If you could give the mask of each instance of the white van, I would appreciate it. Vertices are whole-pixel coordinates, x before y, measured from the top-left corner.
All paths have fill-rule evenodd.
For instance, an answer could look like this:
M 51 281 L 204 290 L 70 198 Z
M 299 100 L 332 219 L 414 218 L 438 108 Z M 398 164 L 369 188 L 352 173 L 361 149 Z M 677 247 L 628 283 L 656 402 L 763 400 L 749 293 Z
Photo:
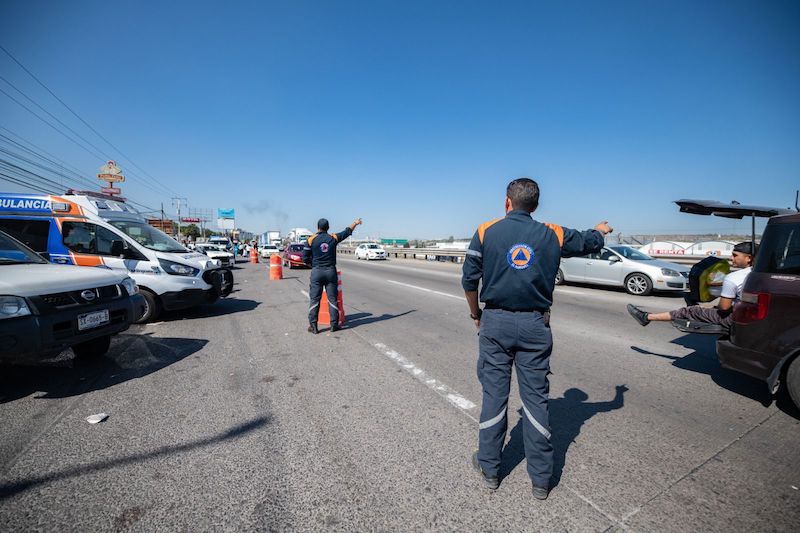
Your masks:
M 219 262 L 199 253 L 191 252 L 168 235 L 149 225 L 139 212 L 120 198 L 88 192 L 69 191 L 63 196 L 32 194 L 0 193 L 0 228 L 55 263 L 85 266 L 98 266 L 124 271 L 135 280 L 146 303 L 145 310 L 138 322 L 154 320 L 162 309 L 175 310 L 212 302 L 231 293 L 233 278 L 231 271 L 221 267 Z

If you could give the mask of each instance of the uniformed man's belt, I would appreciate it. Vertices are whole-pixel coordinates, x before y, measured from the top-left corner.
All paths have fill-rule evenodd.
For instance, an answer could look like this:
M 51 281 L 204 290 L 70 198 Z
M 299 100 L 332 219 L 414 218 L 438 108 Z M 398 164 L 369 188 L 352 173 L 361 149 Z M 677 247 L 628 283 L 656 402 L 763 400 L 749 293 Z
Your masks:
M 519 313 L 524 312 L 537 312 L 543 314 L 550 311 L 550 309 L 538 309 L 534 308 L 524 309 L 512 309 L 504 308 L 500 306 L 496 306 L 491 304 L 486 304 L 484 309 L 491 310 L 503 310 L 503 311 Z

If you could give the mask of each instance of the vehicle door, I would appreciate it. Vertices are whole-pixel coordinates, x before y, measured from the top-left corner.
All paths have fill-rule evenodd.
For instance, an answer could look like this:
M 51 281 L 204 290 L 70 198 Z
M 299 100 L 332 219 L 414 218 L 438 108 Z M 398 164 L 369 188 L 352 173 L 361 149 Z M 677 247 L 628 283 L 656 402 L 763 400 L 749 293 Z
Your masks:
M 565 280 L 575 282 L 581 282 L 585 281 L 585 270 L 587 262 L 593 254 L 571 257 L 562 259 L 560 265 Z
M 77 265 L 86 266 L 99 266 L 103 265 L 113 269 L 129 272 L 151 272 L 151 265 L 145 256 L 135 249 L 124 236 L 115 231 L 91 222 L 63 221 L 61 225 L 63 245 L 69 250 Z
M 622 258 L 608 248 L 604 248 L 601 252 L 590 255 L 585 265 L 585 282 L 607 285 L 621 285 L 623 278 L 623 263 Z

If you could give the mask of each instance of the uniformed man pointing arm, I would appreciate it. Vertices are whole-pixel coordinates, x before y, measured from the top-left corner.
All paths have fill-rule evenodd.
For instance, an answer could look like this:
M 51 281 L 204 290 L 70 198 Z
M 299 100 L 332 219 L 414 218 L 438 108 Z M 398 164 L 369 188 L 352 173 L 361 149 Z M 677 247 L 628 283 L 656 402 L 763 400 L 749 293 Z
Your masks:
M 538 222 L 530 216 L 538 208 L 539 188 L 536 182 L 526 177 L 511 181 L 507 188 L 505 203 L 506 217 L 479 225 L 466 253 L 462 281 L 471 317 L 480 333 L 477 372 L 484 391 L 479 430 L 479 449 L 473 456 L 473 466 L 482 474 L 485 485 L 491 489 L 499 487 L 499 468 L 507 427 L 507 411 L 512 365 L 516 365 L 523 408 L 523 436 L 528 473 L 532 481 L 534 498 L 547 498 L 553 467 L 553 448 L 551 444 L 548 404 L 549 382 L 549 359 L 552 349 L 549 315 L 557 271 L 562 256 L 586 254 L 602 250 L 605 235 L 613 230 L 605 221 L 583 232 L 556 225 Z M 485 304 L 483 311 L 479 306 L 479 300 Z
M 312 267 L 309 290 L 310 304 L 308 317 L 309 321 L 308 331 L 314 334 L 318 333 L 317 323 L 320 303 L 323 289 L 327 292 L 331 326 L 331 331 L 339 330 L 338 291 L 338 276 L 336 266 L 336 249 L 339 243 L 349 237 L 357 226 L 362 223 L 361 218 L 357 219 L 341 232 L 332 234 L 328 234 L 329 222 L 323 218 L 318 221 L 316 234 L 309 237 L 303 250 L 304 262 Z

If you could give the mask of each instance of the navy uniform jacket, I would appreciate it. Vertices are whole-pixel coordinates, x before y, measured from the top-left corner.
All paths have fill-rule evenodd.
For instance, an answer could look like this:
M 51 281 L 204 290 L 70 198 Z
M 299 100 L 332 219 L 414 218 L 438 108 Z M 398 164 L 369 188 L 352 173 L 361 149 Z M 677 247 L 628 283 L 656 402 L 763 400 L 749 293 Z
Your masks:
M 338 243 L 349 237 L 353 232 L 348 226 L 345 230 L 339 233 L 331 234 L 321 231 L 308 238 L 303 251 L 303 262 L 315 268 L 327 268 L 336 266 L 336 248 Z
M 463 267 L 462 286 L 465 291 L 477 291 L 482 277 L 480 300 L 488 307 L 515 311 L 548 310 L 551 306 L 555 280 L 561 257 L 587 254 L 599 251 L 604 245 L 604 235 L 596 230 L 578 231 L 553 224 L 544 224 L 533 219 L 530 214 L 522 210 L 512 210 L 505 217 L 482 224 L 475 233 L 469 246 Z

